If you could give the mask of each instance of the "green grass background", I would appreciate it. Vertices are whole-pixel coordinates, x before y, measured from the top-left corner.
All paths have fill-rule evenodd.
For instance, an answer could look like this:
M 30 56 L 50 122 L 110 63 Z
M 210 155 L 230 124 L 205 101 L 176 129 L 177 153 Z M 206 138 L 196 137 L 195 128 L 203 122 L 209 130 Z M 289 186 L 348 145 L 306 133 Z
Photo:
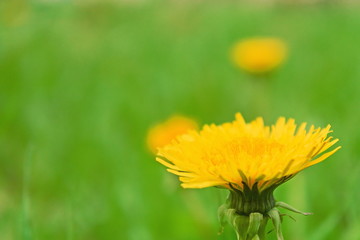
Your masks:
M 227 191 L 218 189 L 188 190 L 181 189 L 176 178 L 166 171 L 147 150 L 144 140 L 150 127 L 176 113 L 193 117 L 201 123 L 220 123 L 233 120 L 235 112 L 242 112 L 248 121 L 259 115 L 264 116 L 267 124 L 271 124 L 278 116 L 294 117 L 298 123 L 303 121 L 323 127 L 330 123 L 343 148 L 328 160 L 303 172 L 275 192 L 276 198 L 302 210 L 314 212 L 313 216 L 296 216 L 297 222 L 285 217 L 283 228 L 286 239 L 297 240 L 343 239 L 360 240 L 360 193 L 359 189 L 360 175 L 360 98 L 360 7 L 322 5 L 294 6 L 278 5 L 265 7 L 224 1 L 165 1 L 119 4 L 99 2 L 81 4 L 68 1 L 45 2 L 12 0 L 0 2 L 0 239 L 89 240 L 164 240 L 235 239 L 235 235 L 229 226 L 218 236 L 217 208 L 224 200 Z M 252 79 L 231 64 L 228 51 L 237 40 L 252 36 L 277 36 L 288 42 L 290 54 L 285 64 L 265 83 Z M 275 239 L 274 233 L 269 233 L 269 239 Z

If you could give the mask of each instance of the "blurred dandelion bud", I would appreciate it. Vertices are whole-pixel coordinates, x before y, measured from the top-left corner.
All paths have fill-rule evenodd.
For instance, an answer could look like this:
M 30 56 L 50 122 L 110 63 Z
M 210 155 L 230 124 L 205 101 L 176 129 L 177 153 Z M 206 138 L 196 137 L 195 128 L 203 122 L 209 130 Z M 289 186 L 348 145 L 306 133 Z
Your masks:
M 294 120 L 280 117 L 273 126 L 265 126 L 262 118 L 258 118 L 250 123 L 246 123 L 241 114 L 237 113 L 235 121 L 219 125 L 205 125 L 201 131 L 191 131 L 178 137 L 170 143 L 159 149 L 156 160 L 165 166 L 169 172 L 179 176 L 182 188 L 193 188 L 218 187 L 228 189 L 229 195 L 226 203 L 219 207 L 218 213 L 221 223 L 227 222 L 231 224 L 236 232 L 238 240 L 262 240 L 266 238 L 265 229 L 267 222 L 272 220 L 278 240 L 283 240 L 281 229 L 282 215 L 277 208 L 282 208 L 305 215 L 310 215 L 300 211 L 285 203 L 276 201 L 273 195 L 274 190 L 280 185 L 289 180 L 301 171 L 324 160 L 337 151 L 341 147 L 325 152 L 339 140 L 328 136 L 332 132 L 329 125 L 324 128 L 316 128 L 312 126 L 306 131 L 306 122 L 297 127 Z
M 252 74 L 263 74 L 268 73 L 275 69 L 283 63 L 287 56 L 287 47 L 284 41 L 280 39 L 276 38 L 250 38 L 238 42 L 234 47 L 232 51 L 232 58 L 235 64 L 239 67 L 248 72 Z
M 149 149 L 155 154 L 156 154 L 158 148 L 164 146 L 168 144 L 178 136 L 185 133 L 190 130 L 194 130 L 198 128 L 197 122 L 190 118 L 183 116 L 177 115 L 170 118 L 164 122 L 157 125 L 151 128 L 148 133 L 147 138 L 147 144 Z

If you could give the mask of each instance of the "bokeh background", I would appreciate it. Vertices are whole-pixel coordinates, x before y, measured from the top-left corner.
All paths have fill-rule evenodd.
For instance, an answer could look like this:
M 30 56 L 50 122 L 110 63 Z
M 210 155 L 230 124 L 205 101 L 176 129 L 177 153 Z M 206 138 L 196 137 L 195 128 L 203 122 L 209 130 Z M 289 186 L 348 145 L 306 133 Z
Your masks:
M 323 127 L 330 123 L 343 148 L 328 160 L 303 172 L 275 192 L 276 197 L 304 211 L 314 212 L 313 217 L 295 216 L 297 222 L 284 218 L 283 228 L 286 239 L 299 240 L 341 239 L 360 240 L 360 193 L 359 189 L 360 175 L 360 98 L 360 7 L 356 1 L 218 1 L 130 0 L 126 1 L 0 0 L 0 238 L 5 240 L 20 239 L 152 240 L 236 239 L 233 231 L 228 225 L 222 235 L 218 235 L 217 207 L 225 200 L 226 191 L 214 188 L 199 190 L 182 190 L 176 178 L 155 161 L 145 142 L 148 129 L 174 114 L 182 114 L 196 119 L 200 124 L 211 123 L 219 124 L 233 119 L 236 112 L 241 112 L 248 121 L 261 114 L 269 125 L 280 116 L 293 117 L 298 123 L 304 121 Z M 238 40 L 254 36 L 269 36 L 281 38 L 289 45 L 289 58 L 267 81 L 258 81 L 234 66 L 229 57 L 229 51 Z M 269 233 L 269 239 L 275 239 L 275 233 Z

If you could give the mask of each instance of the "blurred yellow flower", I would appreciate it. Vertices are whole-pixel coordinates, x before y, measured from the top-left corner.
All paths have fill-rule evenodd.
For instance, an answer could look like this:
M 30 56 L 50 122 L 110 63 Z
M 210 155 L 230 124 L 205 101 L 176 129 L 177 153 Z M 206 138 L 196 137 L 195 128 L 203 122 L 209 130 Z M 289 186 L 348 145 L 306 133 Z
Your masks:
M 330 125 L 323 129 L 312 126 L 306 131 L 306 123 L 302 123 L 295 132 L 297 127 L 293 119 L 287 120 L 281 116 L 273 126 L 264 126 L 263 118 L 259 118 L 249 123 L 245 122 L 242 115 L 238 113 L 235 121 L 217 126 L 213 124 L 207 125 L 199 132 L 191 131 L 187 134 L 179 136 L 177 140 L 159 149 L 157 161 L 168 167 L 168 171 L 179 176 L 184 188 L 201 188 L 213 186 L 220 186 L 230 189 L 244 190 L 244 185 L 251 189 L 256 183 L 258 190 L 262 191 L 273 185 L 277 185 L 289 179 L 300 171 L 325 159 L 337 151 L 339 147 L 329 152 L 321 154 L 335 144 L 338 140 L 327 136 L 330 132 Z
M 250 38 L 245 40 L 238 42 L 233 49 L 232 53 L 232 57 L 235 64 L 239 67 L 251 73 L 257 74 L 270 72 L 271 71 L 283 63 L 287 55 L 287 48 L 285 43 L 281 39 L 273 38 Z
M 147 138 L 147 144 L 150 150 L 155 154 L 157 151 L 157 149 L 171 143 L 172 139 L 173 140 L 179 135 L 186 133 L 187 131 L 197 129 L 197 122 L 192 119 L 188 118 L 184 116 L 178 116 L 174 116 L 170 118 L 166 121 L 155 126 L 149 130 Z

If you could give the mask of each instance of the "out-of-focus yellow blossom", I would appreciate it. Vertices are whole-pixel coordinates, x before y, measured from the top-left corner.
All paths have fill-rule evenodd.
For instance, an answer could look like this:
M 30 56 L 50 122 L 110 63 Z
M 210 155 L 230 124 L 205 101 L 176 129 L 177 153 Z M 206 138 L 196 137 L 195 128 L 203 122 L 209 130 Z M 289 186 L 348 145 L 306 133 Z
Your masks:
M 285 42 L 280 39 L 276 38 L 250 38 L 245 40 L 239 41 L 234 47 L 232 51 L 232 58 L 235 64 L 246 71 L 255 74 L 267 73 L 273 70 L 283 63 L 287 55 L 287 48 Z
M 150 150 L 155 154 L 157 151 L 157 149 L 171 143 L 171 141 L 175 139 L 178 135 L 182 135 L 190 130 L 193 130 L 198 128 L 196 121 L 190 118 L 183 116 L 177 115 L 170 118 L 164 122 L 157 125 L 150 129 L 148 133 L 147 140 L 147 144 Z

